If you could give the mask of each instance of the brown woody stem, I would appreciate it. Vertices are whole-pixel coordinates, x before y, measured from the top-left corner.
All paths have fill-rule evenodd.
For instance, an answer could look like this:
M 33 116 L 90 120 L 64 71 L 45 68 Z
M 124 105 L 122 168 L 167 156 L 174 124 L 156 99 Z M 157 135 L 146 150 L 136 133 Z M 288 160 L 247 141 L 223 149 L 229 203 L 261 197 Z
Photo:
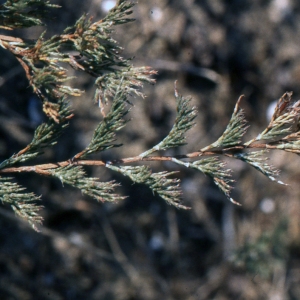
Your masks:
M 71 160 L 64 161 L 56 163 L 41 164 L 33 166 L 29 166 L 11 167 L 0 170 L 0 174 L 3 173 L 31 172 L 34 172 L 38 174 L 48 176 L 52 174 L 48 170 L 66 166 L 74 164 L 74 165 L 89 166 L 104 166 L 108 164 L 114 165 L 119 164 L 126 164 L 143 161 L 171 161 L 175 158 L 177 159 L 181 159 L 190 158 L 188 159 L 196 158 L 200 156 L 221 155 L 232 156 L 231 154 L 238 151 L 248 148 L 276 149 L 276 146 L 271 145 L 267 144 L 251 144 L 247 146 L 243 145 L 236 146 L 219 150 L 201 151 L 194 152 L 186 154 L 173 156 L 149 156 L 147 157 L 137 156 L 120 159 L 112 160 L 114 161 L 92 160 L 76 160 L 77 155 Z

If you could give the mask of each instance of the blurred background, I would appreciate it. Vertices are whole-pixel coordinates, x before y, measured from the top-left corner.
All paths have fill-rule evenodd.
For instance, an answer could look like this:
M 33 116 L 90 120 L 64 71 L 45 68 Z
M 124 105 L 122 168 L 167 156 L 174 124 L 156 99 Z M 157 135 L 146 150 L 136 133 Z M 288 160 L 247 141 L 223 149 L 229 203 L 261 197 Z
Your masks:
M 139 185 L 101 168 L 87 168 L 88 174 L 104 181 L 114 179 L 122 183 L 119 193 L 130 196 L 125 200 L 115 204 L 97 202 L 84 196 L 77 190 L 62 186 L 60 182 L 32 174 L 18 174 L 17 181 L 42 197 L 44 223 L 40 233 L 35 232 L 25 223 L 16 218 L 9 207 L 0 206 L 0 299 L 93 299 L 143 300 L 166 299 L 191 300 L 268 299 L 273 300 L 300 299 L 300 218 L 299 157 L 281 152 L 269 153 L 270 162 L 281 170 L 280 179 L 289 186 L 278 185 L 241 162 L 225 160 L 234 172 L 235 186 L 231 196 L 243 205 L 235 206 L 215 187 L 211 180 L 199 172 L 180 170 L 183 193 L 183 203 L 192 207 L 189 211 L 178 210 L 168 205 L 144 186 Z M 268 125 L 268 109 L 286 91 L 293 91 L 296 99 L 300 93 L 300 2 L 293 0 L 200 0 L 141 0 L 134 8 L 135 22 L 117 27 L 114 36 L 124 48 L 123 57 L 134 57 L 133 63 L 137 66 L 149 65 L 158 71 L 156 86 L 145 86 L 146 99 L 133 99 L 132 120 L 118 136 L 118 141 L 124 143 L 123 147 L 99 154 L 100 159 L 110 159 L 137 155 L 159 142 L 169 131 L 175 119 L 174 81 L 178 80 L 178 91 L 185 96 L 192 95 L 193 103 L 198 109 L 197 125 L 188 134 L 188 146 L 168 151 L 169 155 L 195 151 L 216 140 L 224 131 L 239 95 L 246 95 L 241 105 L 251 126 L 244 139 L 251 140 Z M 16 152 L 30 142 L 36 125 L 42 122 L 41 107 L 28 85 L 24 71 L 12 55 L 0 48 L 0 156 L 2 160 Z M 86 91 L 82 97 L 71 100 L 75 115 L 57 147 L 47 150 L 37 162 L 54 162 L 68 159 L 86 146 L 100 117 L 100 111 L 92 101 L 94 79 L 75 72 L 78 77 L 71 83 Z M 48 22 L 47 36 L 60 33 L 86 12 L 99 20 L 116 1 L 108 0 L 56 0 L 63 8 L 53 10 L 56 20 Z M 46 28 L 35 28 L 15 31 L 9 34 L 28 38 L 37 38 Z M 151 163 L 154 170 L 176 170 L 176 165 Z

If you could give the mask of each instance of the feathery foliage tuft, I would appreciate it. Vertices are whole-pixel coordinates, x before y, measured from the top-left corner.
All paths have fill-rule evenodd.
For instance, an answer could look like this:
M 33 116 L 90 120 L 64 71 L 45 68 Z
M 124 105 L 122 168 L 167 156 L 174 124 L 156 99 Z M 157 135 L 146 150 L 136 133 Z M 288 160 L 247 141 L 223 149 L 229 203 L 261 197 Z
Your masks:
M 6 160 L 3 161 L 0 165 L 0 169 L 11 166 L 17 163 L 22 162 L 33 159 L 37 156 L 43 153 L 43 149 L 55 145 L 64 128 L 68 126 L 68 123 L 65 122 L 72 117 L 68 103 L 63 97 L 58 104 L 44 103 L 44 111 L 49 113 L 49 118 L 47 122 L 40 125 L 36 128 L 32 142 L 23 149 Z
M 41 18 L 45 18 L 49 12 L 48 8 L 58 8 L 58 5 L 50 4 L 50 1 L 40 0 L 25 0 L 21 1 L 7 0 L 4 4 L 0 5 L 0 28 L 9 29 L 22 28 L 35 26 L 40 25 L 44 25 Z
M 234 111 L 227 127 L 222 135 L 217 141 L 201 150 L 205 151 L 209 149 L 213 149 L 224 148 L 234 146 L 236 146 L 240 144 L 244 135 L 245 134 L 248 127 L 245 119 L 243 110 L 240 107 L 240 103 L 243 97 L 241 95 L 236 104 Z
M 189 208 L 181 204 L 181 195 L 182 195 L 179 184 L 180 184 L 180 179 L 171 179 L 167 177 L 177 173 L 178 172 L 162 172 L 154 173 L 146 166 L 125 166 L 119 167 L 108 164 L 107 167 L 122 174 L 123 175 L 129 177 L 133 182 L 138 183 L 142 183 L 148 186 L 152 191 L 156 193 L 162 198 L 169 204 L 173 205 L 178 208 L 188 209 Z
M 65 183 L 80 189 L 83 193 L 99 201 L 113 201 L 111 202 L 118 201 L 124 199 L 124 197 L 112 193 L 113 189 L 120 185 L 112 181 L 110 182 L 98 182 L 96 178 L 91 178 L 87 177 L 82 167 L 78 166 L 68 165 L 69 166 L 54 169 L 49 171 L 52 176 L 57 177 L 63 184 Z
M 227 197 L 230 201 L 234 203 L 239 205 L 239 203 L 233 200 L 230 196 L 230 192 L 231 188 L 230 183 L 234 181 L 231 178 L 231 170 L 229 169 L 224 169 L 225 167 L 225 163 L 220 161 L 217 158 L 213 157 L 209 157 L 211 158 L 207 158 L 196 161 L 191 164 L 191 168 L 197 169 L 198 170 L 202 172 L 206 175 L 212 178 L 214 182 L 218 187 Z
M 234 157 L 235 157 L 249 164 L 266 176 L 271 180 L 274 181 L 278 182 L 280 184 L 284 184 L 283 182 L 276 179 L 279 175 L 279 171 L 265 162 L 269 159 L 268 158 L 261 156 L 268 152 L 264 150 L 259 150 L 261 151 L 255 151 L 247 153 L 248 152 L 235 154 Z
M 74 158 L 86 157 L 88 155 L 94 153 L 98 151 L 103 151 L 115 147 L 121 146 L 122 145 L 112 144 L 115 140 L 116 132 L 122 129 L 126 125 L 126 121 L 124 118 L 128 112 L 128 110 L 126 107 L 126 94 L 120 92 L 116 94 L 111 106 L 111 108 L 109 112 L 98 125 L 95 131 L 92 139 L 89 145 L 81 152 L 77 154 Z
M 191 129 L 195 124 L 194 119 L 196 118 L 197 114 L 196 108 L 189 105 L 191 100 L 190 98 L 185 98 L 178 94 L 176 87 L 175 88 L 175 94 L 177 105 L 177 115 L 173 127 L 167 136 L 162 141 L 152 148 L 144 153 L 140 154 L 141 157 L 145 157 L 157 151 L 181 146 L 186 144 L 186 139 L 185 135 L 189 129 Z
M 36 203 L 41 198 L 32 193 L 28 193 L 24 192 L 25 188 L 21 186 L 16 183 L 11 182 L 11 178 L 6 178 L 0 177 L 0 198 L 2 203 L 6 203 L 10 205 L 18 216 L 25 220 L 31 225 L 33 229 L 37 230 L 36 225 L 42 223 L 42 217 L 37 213 L 43 206 L 37 206 Z

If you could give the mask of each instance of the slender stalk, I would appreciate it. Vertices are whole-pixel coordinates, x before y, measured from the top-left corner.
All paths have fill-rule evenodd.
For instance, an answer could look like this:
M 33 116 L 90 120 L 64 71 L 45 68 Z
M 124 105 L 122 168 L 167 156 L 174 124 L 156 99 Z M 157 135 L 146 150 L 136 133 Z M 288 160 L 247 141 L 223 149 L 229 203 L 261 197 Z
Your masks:
M 49 163 L 32 166 L 11 167 L 0 170 L 0 174 L 3 173 L 10 173 L 33 172 L 43 175 L 51 175 L 47 170 L 63 167 L 70 165 L 93 166 L 101 166 L 112 165 L 129 164 L 138 162 L 153 161 L 171 161 L 183 159 L 191 159 L 203 156 L 223 155 L 233 157 L 233 153 L 240 151 L 244 149 L 276 149 L 276 146 L 268 144 L 261 143 L 259 144 L 241 145 L 234 147 L 227 148 L 219 150 L 201 151 L 193 152 L 185 154 L 172 156 L 152 156 L 144 157 L 139 155 L 132 157 L 123 158 L 110 161 L 96 160 L 76 160 L 77 155 L 75 155 L 75 159 L 73 159 L 55 163 Z

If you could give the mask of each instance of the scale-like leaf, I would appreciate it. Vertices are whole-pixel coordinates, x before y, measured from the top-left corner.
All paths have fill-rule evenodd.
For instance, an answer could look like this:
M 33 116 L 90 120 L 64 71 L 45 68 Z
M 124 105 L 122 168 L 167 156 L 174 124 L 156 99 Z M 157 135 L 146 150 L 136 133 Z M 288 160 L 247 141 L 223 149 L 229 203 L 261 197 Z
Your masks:
M 174 179 L 166 178 L 178 172 L 171 172 L 163 171 L 165 172 L 152 173 L 150 177 L 145 181 L 146 186 L 147 185 L 155 192 L 161 197 L 169 204 L 174 206 L 178 208 L 186 209 L 190 209 L 187 207 L 181 204 L 181 197 L 182 193 L 180 187 L 180 180 L 176 178 Z
M 231 178 L 231 170 L 229 169 L 225 169 L 225 163 L 220 161 L 215 157 L 208 157 L 210 158 L 205 158 L 200 160 L 189 163 L 189 167 L 192 168 L 196 169 L 200 171 L 206 175 L 212 178 L 214 182 L 218 187 L 226 196 L 231 202 L 235 204 L 240 205 L 241 204 L 237 202 L 230 196 L 230 192 L 232 188 L 229 184 L 234 181 Z
M 16 214 L 26 221 L 31 225 L 34 230 L 38 231 L 36 224 L 41 224 L 43 219 L 37 212 L 43 208 L 35 203 L 41 199 L 33 193 L 28 193 L 24 192 L 25 188 L 21 186 L 16 183 L 10 182 L 11 178 L 6 178 L 0 177 L 0 199 L 3 203 L 7 203 L 11 205 Z
M 86 177 L 86 174 L 81 166 L 68 165 L 67 167 L 62 167 L 50 170 L 51 174 L 59 179 L 63 184 L 65 183 L 81 190 L 82 193 L 87 195 L 97 200 L 102 202 L 107 201 L 115 202 L 116 201 L 122 200 L 125 198 L 117 194 L 114 194 L 113 191 L 119 185 L 113 181 L 107 182 L 99 182 L 97 178 Z
M 6 160 L 0 164 L 0 169 L 13 165 L 19 162 L 23 162 L 32 159 L 41 154 L 45 147 L 49 147 L 55 145 L 59 137 L 63 131 L 68 125 L 66 121 L 72 117 L 68 103 L 64 98 L 61 98 L 59 103 L 55 104 L 56 110 L 56 121 L 50 118 L 47 123 L 43 123 L 37 127 L 34 133 L 34 136 L 30 144 L 29 144 L 23 149 Z
M 98 77 L 95 83 L 97 87 L 94 97 L 94 101 L 99 103 L 100 108 L 101 107 L 108 102 L 109 98 L 113 98 L 116 93 L 117 89 L 121 89 L 129 95 L 133 95 L 134 94 L 143 98 L 145 97 L 144 93 L 138 89 L 143 86 L 144 83 L 154 84 L 156 80 L 149 77 L 158 73 L 150 67 L 142 67 L 136 68 L 130 65 L 118 70 L 118 72 L 112 72 Z M 101 69 L 103 70 L 103 66 Z
M 156 151 L 169 149 L 170 148 L 178 147 L 186 144 L 186 138 L 185 136 L 188 130 L 192 128 L 195 124 L 194 120 L 197 116 L 197 112 L 195 107 L 191 107 L 190 104 L 191 98 L 186 98 L 178 94 L 178 93 L 175 87 L 175 95 L 177 103 L 177 113 L 175 121 L 173 126 L 171 130 L 167 136 L 159 143 L 157 145 L 141 154 L 140 153 L 141 158 L 149 155 Z
M 80 155 L 80 157 L 84 157 L 90 154 L 94 153 L 98 151 L 103 151 L 111 148 L 121 146 L 113 143 L 116 139 L 116 132 L 123 128 L 127 122 L 124 118 L 127 113 L 128 113 L 128 109 L 126 109 L 126 93 L 119 92 L 115 95 L 115 99 L 112 103 L 111 108 L 109 112 L 99 124 L 95 130 L 91 141 L 89 145 L 83 151 Z
M 44 18 L 49 12 L 48 8 L 53 7 L 59 7 L 58 5 L 50 4 L 50 1 L 40 0 L 32 0 L 14 1 L 8 0 L 2 5 L 0 5 L 0 28 L 10 29 L 30 27 L 32 26 L 43 25 L 42 18 Z
M 248 128 L 247 123 L 244 116 L 244 111 L 240 107 L 240 102 L 244 96 L 240 96 L 236 104 L 234 111 L 228 124 L 224 132 L 220 138 L 217 141 L 210 145 L 200 150 L 203 151 L 203 152 L 212 149 L 226 148 L 236 146 L 241 144 L 242 138 L 246 132 Z
M 279 170 L 278 170 L 272 166 L 267 163 L 268 158 L 267 158 L 263 156 L 268 151 L 264 150 L 259 150 L 261 151 L 256 151 L 241 153 L 237 153 L 233 156 L 249 164 L 266 176 L 271 180 L 283 185 L 285 184 L 281 181 L 276 179 L 277 178 L 279 174 Z
M 276 149 L 283 150 L 289 152 L 295 153 L 299 155 L 300 153 L 300 133 L 298 130 L 298 132 L 290 134 L 287 136 L 281 139 L 280 143 L 275 145 Z
M 167 178 L 170 176 L 178 172 L 162 172 L 154 173 L 146 166 L 120 166 L 120 167 L 107 164 L 108 168 L 118 172 L 125 176 L 129 177 L 132 181 L 138 183 L 142 183 L 148 186 L 152 191 L 156 193 L 162 198 L 169 204 L 179 208 L 185 209 L 189 209 L 189 208 L 181 204 L 181 197 L 182 193 L 180 187 L 180 179 L 173 179 Z
M 269 124 L 265 130 L 257 136 L 254 140 L 247 143 L 247 146 L 250 142 L 264 140 L 276 141 L 292 134 L 299 131 L 299 119 L 300 105 L 300 101 L 294 102 L 293 104 L 292 97 L 292 92 L 287 92 L 280 98 L 278 102 L 273 115 Z
M 117 166 L 109 165 L 109 164 L 105 166 L 109 168 L 110 169 L 116 171 L 120 173 L 124 176 L 126 176 L 130 178 L 134 183 L 145 183 L 151 176 L 152 172 L 149 168 L 148 166 Z

